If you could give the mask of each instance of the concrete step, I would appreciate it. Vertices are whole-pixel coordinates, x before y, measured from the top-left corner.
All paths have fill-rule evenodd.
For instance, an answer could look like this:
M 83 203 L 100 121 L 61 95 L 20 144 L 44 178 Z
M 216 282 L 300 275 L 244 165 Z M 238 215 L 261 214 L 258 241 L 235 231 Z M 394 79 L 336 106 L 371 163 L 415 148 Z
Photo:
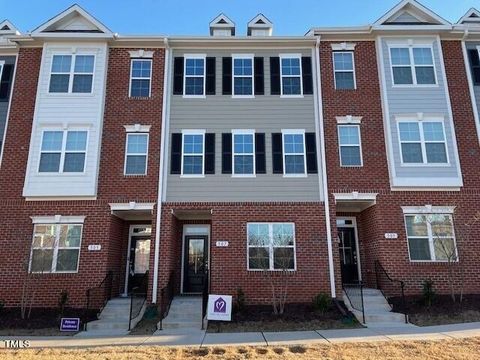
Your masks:
M 112 321 L 96 320 L 98 321 L 93 321 L 88 323 L 87 326 L 87 330 L 110 330 L 114 329 L 123 330 L 128 330 L 128 321 Z
M 118 321 L 129 321 L 129 314 L 121 314 L 103 313 L 103 312 L 98 316 L 99 320 Z
M 83 331 L 75 335 L 74 337 L 89 337 L 89 338 L 93 337 L 97 338 L 98 337 L 111 337 L 124 336 L 128 335 L 129 331 L 125 330 L 110 329 L 104 330 L 92 330 L 88 329 L 88 331 Z
M 400 323 L 404 322 L 405 318 L 403 314 L 390 312 L 365 312 L 365 320 L 368 326 L 371 323 L 376 323 L 380 322 L 384 323 L 386 322 L 391 323 L 395 322 Z M 362 318 L 362 312 L 355 310 L 353 312 L 359 320 Z
M 163 330 L 176 329 L 189 329 L 187 328 L 196 329 L 200 329 L 201 327 L 201 322 L 199 318 L 199 321 L 193 322 L 177 322 L 173 323 L 165 322 L 165 319 L 162 325 L 163 329 Z

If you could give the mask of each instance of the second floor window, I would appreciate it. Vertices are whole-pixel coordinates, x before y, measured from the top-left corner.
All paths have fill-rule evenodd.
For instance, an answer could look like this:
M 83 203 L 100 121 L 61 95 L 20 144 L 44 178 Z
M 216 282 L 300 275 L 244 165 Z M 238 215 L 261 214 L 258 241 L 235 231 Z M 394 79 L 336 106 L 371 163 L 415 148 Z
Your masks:
M 205 134 L 201 133 L 183 133 L 182 163 L 182 175 L 191 176 L 195 176 L 196 175 L 200 176 L 204 175 L 204 138 Z
M 255 155 L 254 132 L 233 132 L 233 175 L 255 175 Z
M 93 79 L 95 56 L 93 55 L 53 55 L 52 60 L 49 89 L 49 93 L 91 93 L 93 86 Z
M 125 169 L 124 171 L 125 175 L 146 175 L 147 173 L 148 140 L 149 136 L 145 133 L 128 133 L 127 136 L 126 150 Z
M 355 89 L 356 85 L 354 63 L 354 53 L 351 51 L 342 52 L 344 51 L 335 51 L 333 54 L 334 71 L 335 85 L 335 89 L 340 90 L 344 90 Z
M 390 49 L 393 83 L 395 85 L 435 85 L 436 81 L 435 70 L 434 66 L 432 48 L 428 47 L 392 47 Z
M 44 131 L 42 141 L 39 168 L 39 173 L 80 173 L 84 172 L 85 167 L 87 140 L 87 131 L 76 131 Z
M 448 160 L 445 136 L 444 127 L 442 122 L 424 121 L 400 121 L 398 125 L 402 159 L 403 164 L 447 164 Z
M 130 97 L 150 97 L 151 91 L 152 62 L 151 58 L 147 60 L 133 59 L 131 63 L 130 95 Z
M 233 57 L 233 96 L 253 96 L 253 57 Z
M 302 175 L 306 174 L 306 168 L 305 145 L 305 134 L 298 132 L 283 132 L 284 162 L 284 175 Z
M 301 57 L 281 57 L 281 77 L 282 87 L 281 85 L 282 92 L 281 94 L 286 96 L 293 95 L 302 95 L 302 82 Z
M 340 153 L 340 165 L 345 167 L 354 166 L 362 166 L 361 142 L 360 137 L 360 129 L 359 125 L 339 125 L 338 128 L 339 143 Z
M 184 95 L 191 96 L 201 96 L 205 95 L 205 58 L 185 58 L 185 68 Z

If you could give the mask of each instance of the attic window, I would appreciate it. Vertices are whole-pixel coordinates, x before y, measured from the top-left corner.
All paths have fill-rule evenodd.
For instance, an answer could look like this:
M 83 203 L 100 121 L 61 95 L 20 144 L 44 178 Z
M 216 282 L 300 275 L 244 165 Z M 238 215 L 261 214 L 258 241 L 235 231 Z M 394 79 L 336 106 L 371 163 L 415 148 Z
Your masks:
M 6 25 L 2 27 L 1 30 L 12 30 Z
M 227 23 L 224 19 L 220 19 L 217 23 L 218 24 L 227 24 Z
M 479 18 L 479 16 L 477 14 L 473 13 L 468 17 L 473 18 Z
M 260 19 L 255 23 L 258 24 L 264 24 L 266 23 L 262 20 Z

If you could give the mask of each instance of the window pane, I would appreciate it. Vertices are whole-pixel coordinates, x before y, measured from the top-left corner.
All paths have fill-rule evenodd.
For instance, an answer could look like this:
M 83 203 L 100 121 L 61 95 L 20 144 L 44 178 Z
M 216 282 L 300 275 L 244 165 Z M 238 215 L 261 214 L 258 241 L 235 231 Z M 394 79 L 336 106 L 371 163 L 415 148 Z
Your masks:
M 285 173 L 288 174 L 304 174 L 305 172 L 304 156 L 302 155 L 286 155 L 285 158 Z
M 89 93 L 92 91 L 92 87 L 93 75 L 74 75 L 73 82 L 72 92 L 75 93 Z
M 253 246 L 265 246 L 269 244 L 269 228 L 268 224 L 248 224 L 248 245 Z
M 144 155 L 128 155 L 126 161 L 126 169 L 125 171 L 127 175 L 144 175 L 146 172 L 146 156 Z
M 252 59 L 234 59 L 234 75 L 245 76 L 250 76 L 253 74 L 252 67 Z
M 433 65 L 433 63 L 432 52 L 430 48 L 413 48 L 413 53 L 414 61 L 415 65 Z
M 85 158 L 85 153 L 65 153 L 64 167 L 63 171 L 66 172 L 83 172 L 84 170 Z
M 301 84 L 300 77 L 284 77 L 282 81 L 283 83 L 283 94 L 286 95 L 297 95 L 301 94 Z
M 60 232 L 59 247 L 79 247 L 80 245 L 82 225 L 60 225 Z
M 186 77 L 185 82 L 186 80 L 185 87 L 185 94 L 188 95 L 202 95 L 205 93 L 203 92 L 204 78 L 202 77 Z
M 457 260 L 455 245 L 453 238 L 443 238 L 439 239 L 434 237 L 434 248 L 436 260 L 440 260 L 455 261 Z
M 391 57 L 392 65 L 410 65 L 410 60 L 409 49 L 407 48 L 392 48 L 390 49 L 391 53 Z
M 59 172 L 60 166 L 60 162 L 61 154 L 59 153 L 42 153 L 40 159 L 39 172 Z
M 50 93 L 66 93 L 68 92 L 70 75 L 66 74 L 67 75 L 59 74 L 52 74 L 51 76 L 49 90 Z
M 353 54 L 351 53 L 334 53 L 334 61 L 335 71 L 344 70 L 348 70 L 353 71 Z
M 304 150 L 303 139 L 303 135 L 301 134 L 285 134 L 284 137 L 284 141 L 285 153 L 302 153 L 303 155 Z
M 447 163 L 447 157 L 445 145 L 444 143 L 428 143 L 424 146 L 426 146 L 426 150 L 427 160 L 428 163 Z
M 71 68 L 71 55 L 54 55 L 52 61 L 52 72 L 57 73 L 69 73 Z
M 77 73 L 93 73 L 94 67 L 94 56 L 92 55 L 77 55 L 75 59 L 75 65 L 74 72 Z
M 130 154 L 146 154 L 147 152 L 148 140 L 148 135 L 146 134 L 128 134 L 127 137 L 128 142 L 127 147 L 127 153 Z
M 234 94 L 237 95 L 252 95 L 252 78 L 238 78 L 238 77 L 234 79 Z
M 184 174 L 201 174 L 203 173 L 202 168 L 202 157 L 200 156 L 184 156 L 183 173 Z
M 357 126 L 339 126 L 339 140 L 341 145 L 359 145 L 360 143 L 359 132 L 359 127 Z
M 419 128 L 419 124 L 415 122 L 400 122 L 399 125 L 400 137 L 401 141 L 419 141 L 421 140 Z
M 453 223 L 452 218 L 448 215 L 435 214 L 429 216 L 429 221 L 432 227 L 432 235 L 435 237 L 453 237 Z
M 431 260 L 430 250 L 429 245 L 429 240 L 427 239 L 410 238 L 408 239 L 410 255 L 411 260 Z
M 424 236 L 428 236 L 427 225 L 426 217 L 421 215 L 417 215 L 413 216 L 407 216 L 406 218 L 407 232 L 407 236 L 411 237 L 414 236 L 420 236 L 420 237 Z
M 63 133 L 62 131 L 46 131 L 43 133 L 42 146 L 42 151 L 61 151 L 62 149 Z
M 354 77 L 353 72 L 336 72 L 335 75 L 335 88 L 341 90 L 346 89 L 346 90 L 355 88 Z
M 413 79 L 412 72 L 410 67 L 394 67 L 393 70 L 394 84 L 400 85 L 409 84 L 413 84 Z
M 401 145 L 403 162 L 406 163 L 423 163 L 423 158 L 422 154 L 421 145 L 420 143 L 405 143 Z
M 248 249 L 249 253 L 249 269 L 256 270 L 266 270 L 270 268 L 269 261 L 269 248 L 250 248 Z
M 194 75 L 203 76 L 204 74 L 204 59 L 186 59 L 186 75 Z
M 294 249 L 292 248 L 276 248 L 272 251 L 274 251 L 274 269 L 281 270 L 293 270 L 295 266 L 294 265 Z
M 341 161 L 341 165 L 344 166 L 361 166 L 360 146 L 353 146 L 343 147 L 343 145 L 340 149 Z
M 35 225 L 34 233 L 34 237 L 32 247 L 37 247 L 50 248 L 54 246 L 55 242 L 55 225 Z
M 150 95 L 150 80 L 136 79 L 132 79 L 131 90 L 131 96 L 134 97 L 149 97 Z
M 57 272 L 66 271 L 76 271 L 77 269 L 77 264 L 78 260 L 79 250 L 60 249 L 59 251 L 58 249 L 57 260 L 56 270 Z
M 282 58 L 282 75 L 287 76 L 299 76 L 301 75 L 300 64 L 300 60 L 297 58 Z
M 85 151 L 86 149 L 87 133 L 86 131 L 70 131 L 67 133 L 66 150 L 69 151 Z
M 51 272 L 52 263 L 53 255 L 53 250 L 38 250 L 34 249 L 33 251 L 32 249 L 31 270 L 33 272 Z
M 434 84 L 437 82 L 435 81 L 434 68 L 432 67 L 417 67 L 415 68 L 417 80 L 417 84 Z
M 234 158 L 234 174 L 254 174 L 253 163 L 253 155 L 235 155 Z
M 424 137 L 426 141 L 444 141 L 444 136 L 442 123 L 438 122 L 424 122 L 423 125 Z
M 273 246 L 294 246 L 294 228 L 292 224 L 273 224 Z
M 184 135 L 184 154 L 203 154 L 203 136 L 201 135 Z
M 143 60 L 133 60 L 132 65 L 132 77 L 137 78 L 150 78 L 151 72 L 151 61 Z
M 252 154 L 254 150 L 253 149 L 253 135 L 251 134 L 235 134 L 234 137 L 234 152 L 238 154 L 244 153 L 248 154 Z

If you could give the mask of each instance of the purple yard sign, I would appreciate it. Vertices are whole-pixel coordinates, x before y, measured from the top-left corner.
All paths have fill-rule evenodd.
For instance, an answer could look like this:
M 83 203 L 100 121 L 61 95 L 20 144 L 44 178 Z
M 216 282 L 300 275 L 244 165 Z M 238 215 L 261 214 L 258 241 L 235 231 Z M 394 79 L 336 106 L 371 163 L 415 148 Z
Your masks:
M 207 310 L 207 319 L 217 321 L 231 321 L 232 305 L 232 295 L 216 295 L 210 294 L 209 296 Z
M 69 331 L 73 332 L 78 331 L 79 331 L 80 325 L 80 319 L 78 318 L 62 318 L 61 321 L 60 327 L 60 331 L 68 332 Z
M 226 313 L 226 303 L 224 299 L 220 297 L 220 298 L 217 299 L 214 304 L 214 311 L 217 313 Z

